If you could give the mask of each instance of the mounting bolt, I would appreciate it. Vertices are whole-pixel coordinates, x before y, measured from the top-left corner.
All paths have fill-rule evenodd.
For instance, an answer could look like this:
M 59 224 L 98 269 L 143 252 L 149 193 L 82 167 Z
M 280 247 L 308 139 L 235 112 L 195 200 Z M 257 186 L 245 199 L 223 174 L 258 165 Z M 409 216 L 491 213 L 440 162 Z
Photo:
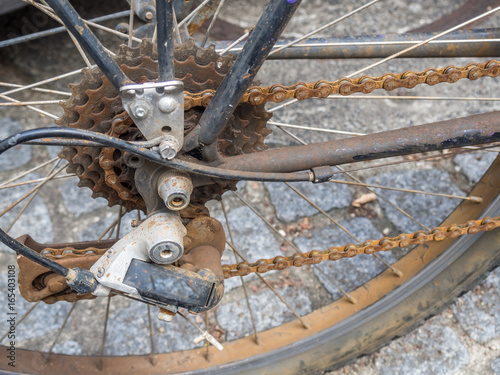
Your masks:
M 156 244 L 150 248 L 148 252 L 150 257 L 153 262 L 160 264 L 169 264 L 174 262 L 178 260 L 182 256 L 183 252 L 182 244 L 177 243 L 169 241 L 165 241 Z
M 164 159 L 170 160 L 174 158 L 180 148 L 179 142 L 173 137 L 168 137 L 168 138 L 161 142 L 159 146 L 159 151 L 161 155 Z
M 101 268 L 98 268 L 97 275 L 98 278 L 102 278 L 100 277 L 104 276 L 105 270 L 103 267 L 99 267 Z
M 160 320 L 171 323 L 174 317 L 176 313 L 163 308 L 160 308 L 160 311 L 157 316 L 159 320 Z
M 145 18 L 148 20 L 152 20 L 154 16 L 154 13 L 151 11 L 147 11 L 145 14 Z
M 174 111 L 177 107 L 178 103 L 177 102 L 174 98 L 170 97 L 164 97 L 159 101 L 158 106 L 161 111 L 165 113 L 170 113 Z
M 150 111 L 150 107 L 148 103 L 144 100 L 136 100 L 131 103 L 130 107 L 131 113 L 135 118 L 140 119 L 146 118 Z

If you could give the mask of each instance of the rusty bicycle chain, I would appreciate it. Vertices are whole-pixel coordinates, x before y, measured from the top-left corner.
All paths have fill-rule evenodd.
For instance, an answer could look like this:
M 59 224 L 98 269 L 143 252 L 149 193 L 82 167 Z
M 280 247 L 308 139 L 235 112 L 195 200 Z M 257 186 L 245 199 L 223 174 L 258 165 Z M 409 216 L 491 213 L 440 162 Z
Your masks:
M 497 77 L 500 73 L 500 60 L 490 60 L 482 63 L 470 63 L 462 67 L 450 66 L 442 68 L 430 68 L 420 72 L 407 71 L 397 74 L 389 73 L 376 77 L 364 76 L 357 78 L 345 78 L 332 82 L 322 80 L 311 83 L 299 82 L 290 86 L 277 84 L 267 87 L 254 86 L 247 90 L 240 103 L 246 102 L 253 105 L 258 105 L 270 102 L 279 103 L 289 99 L 305 100 L 311 98 L 325 98 L 332 94 L 349 95 L 356 93 L 363 93 L 367 94 L 377 89 L 389 91 L 399 88 L 406 88 L 411 89 L 420 84 L 435 85 L 443 82 L 454 83 L 461 79 L 476 80 L 483 77 Z M 185 111 L 197 106 L 206 107 L 214 94 L 215 90 L 205 90 L 197 94 L 185 93 Z
M 397 74 L 389 73 L 376 77 L 364 76 L 357 78 L 345 78 L 332 82 L 322 80 L 311 83 L 300 82 L 290 86 L 286 86 L 277 84 L 269 87 L 251 87 L 242 98 L 241 102 L 256 105 L 272 102 L 279 103 L 289 99 L 305 100 L 311 98 L 325 98 L 332 94 L 349 95 L 356 93 L 369 93 L 377 89 L 389 91 L 399 88 L 412 88 L 421 84 L 434 85 L 445 82 L 454 83 L 461 79 L 476 80 L 483 77 L 497 77 L 500 73 L 500 60 L 490 60 L 482 63 L 470 63 L 462 67 L 450 66 L 442 68 L 430 68 L 421 72 L 407 71 Z M 293 266 L 297 267 L 319 263 L 326 260 L 336 260 L 361 254 L 370 254 L 381 251 L 387 251 L 397 247 L 402 248 L 434 241 L 441 241 L 447 238 L 453 238 L 466 234 L 474 234 L 481 231 L 487 231 L 500 227 L 500 217 L 471 221 L 464 224 L 455 224 L 448 226 L 435 228 L 430 231 L 420 231 L 391 238 L 385 237 L 378 240 L 369 240 L 359 244 L 348 244 L 344 246 L 335 246 L 323 251 L 315 250 L 304 253 L 297 253 L 290 257 L 278 256 L 267 259 L 261 259 L 255 262 L 243 262 L 223 265 L 224 277 L 229 278 L 237 276 L 245 276 L 251 273 L 263 273 L 273 270 L 281 270 Z M 59 249 L 45 248 L 42 254 L 56 261 L 67 256 L 103 255 L 106 250 L 90 247 L 83 250 L 77 250 L 70 247 Z M 185 92 L 185 111 L 197 106 L 206 107 L 214 94 L 216 90 L 206 90 L 195 94 Z
M 251 273 L 263 273 L 273 270 L 283 270 L 291 266 L 298 267 L 315 264 L 328 260 L 332 261 L 347 257 L 353 257 L 360 254 L 371 254 L 381 251 L 387 251 L 397 247 L 403 248 L 435 241 L 441 241 L 447 238 L 455 238 L 467 234 L 475 234 L 482 231 L 489 231 L 500 227 L 500 217 L 468 221 L 464 224 L 453 224 L 449 226 L 437 227 L 429 231 L 417 231 L 413 233 L 399 235 L 392 238 L 384 237 L 377 240 L 368 240 L 360 244 L 349 244 L 342 246 L 335 246 L 322 251 L 314 250 L 303 253 L 297 253 L 289 257 L 279 256 L 267 259 L 260 259 L 254 262 L 240 262 L 236 264 L 229 264 L 223 265 L 224 276 L 226 279 L 237 276 L 245 276 Z M 108 250 L 91 247 L 81 250 L 77 250 L 70 247 L 59 249 L 46 248 L 41 254 L 56 261 L 68 255 L 74 256 L 99 255 L 103 254 Z

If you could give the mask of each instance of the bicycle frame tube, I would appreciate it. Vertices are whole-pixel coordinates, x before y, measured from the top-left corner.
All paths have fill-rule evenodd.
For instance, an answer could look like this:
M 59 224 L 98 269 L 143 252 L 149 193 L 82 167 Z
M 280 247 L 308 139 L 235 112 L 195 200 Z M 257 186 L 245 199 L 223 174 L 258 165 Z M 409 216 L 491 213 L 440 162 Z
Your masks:
M 267 8 L 250 35 L 241 53 L 231 68 L 203 113 L 198 126 L 186 137 L 184 150 L 188 151 L 200 146 L 213 144 L 222 130 L 265 60 L 274 45 L 302 0 L 271 0 Z
M 173 24 L 173 0 L 156 0 L 157 32 L 158 65 L 159 75 L 159 81 L 162 82 L 169 81 L 174 79 L 174 41 L 173 37 L 174 33 Z
M 211 163 L 219 168 L 234 170 L 260 172 L 290 172 L 306 170 L 321 166 L 331 166 L 390 157 L 399 156 L 466 146 L 483 144 L 500 141 L 500 112 L 492 112 L 455 119 L 367 135 L 302 146 L 296 146 L 259 152 L 224 158 L 222 163 Z
M 430 38 L 438 34 L 438 32 L 421 33 L 389 34 L 333 37 L 325 38 L 309 38 L 269 56 L 268 60 L 295 59 L 347 59 L 370 58 L 385 58 L 394 54 L 419 42 Z M 459 30 L 451 33 L 440 39 L 434 40 L 397 58 L 452 57 L 491 57 L 498 56 L 500 51 L 500 29 L 493 28 L 489 29 Z M 220 41 L 215 43 L 216 51 L 222 51 L 234 42 L 232 41 Z M 279 39 L 274 48 L 287 45 L 296 39 Z M 230 50 L 232 54 L 239 55 L 245 42 L 241 42 L 241 46 L 237 45 Z

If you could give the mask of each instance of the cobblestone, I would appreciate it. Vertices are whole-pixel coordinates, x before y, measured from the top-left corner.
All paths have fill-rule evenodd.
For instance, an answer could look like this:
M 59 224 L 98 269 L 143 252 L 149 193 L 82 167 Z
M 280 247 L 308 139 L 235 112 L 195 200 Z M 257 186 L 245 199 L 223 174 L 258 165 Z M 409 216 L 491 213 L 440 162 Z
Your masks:
M 271 201 L 276 210 L 276 216 L 281 220 L 288 222 L 292 222 L 302 217 L 318 214 L 316 209 L 283 183 L 264 183 L 270 195 Z M 327 183 L 314 185 L 313 189 L 310 183 L 300 183 L 290 183 L 293 186 L 313 202 L 326 211 L 330 211 L 331 209 L 348 207 L 351 202 L 351 195 L 347 185 Z
M 292 312 L 276 297 L 272 291 L 265 289 L 256 295 L 250 295 L 249 300 L 254 316 L 256 326 L 259 331 L 269 329 L 291 320 L 294 318 Z M 218 322 L 221 327 L 227 330 L 227 340 L 230 341 L 251 334 L 253 331 L 247 305 L 245 299 L 241 299 L 237 301 L 223 304 L 217 309 L 216 317 Z M 305 315 L 311 311 L 311 303 L 307 295 L 296 288 L 290 287 L 278 288 L 278 293 L 296 310 L 299 315 Z
M 477 183 L 482 176 L 486 171 L 491 164 L 495 159 L 497 155 L 492 152 L 479 152 L 477 153 L 469 153 L 457 155 L 453 160 L 460 167 L 460 171 L 464 173 L 473 184 Z
M 475 288 L 469 293 L 462 297 L 452 307 L 454 313 L 462 327 L 472 339 L 481 344 L 486 344 L 495 339 L 500 339 L 500 294 L 498 290 L 500 283 L 500 272 L 497 268 L 485 281 L 482 285 Z
M 356 288 L 387 268 L 382 262 L 374 259 L 372 255 L 367 255 L 363 254 L 352 258 L 344 258 L 334 262 L 324 262 L 313 268 L 316 275 L 325 288 L 330 292 L 335 299 L 339 298 L 343 295 L 331 280 L 335 280 L 337 284 L 342 285 L 342 288 L 348 292 Z M 299 237 L 294 241 L 301 251 L 308 251 L 315 249 L 325 250 L 331 246 L 349 243 L 354 243 L 356 242 L 338 227 L 329 226 L 325 228 L 316 228 L 310 231 L 312 238 L 303 237 Z M 380 238 L 382 235 L 367 218 L 354 218 L 348 221 L 342 221 L 340 224 L 350 229 L 351 233 L 362 241 L 367 239 Z M 379 254 L 386 262 L 391 263 L 395 262 L 395 258 L 389 251 Z
M 450 309 L 444 312 L 452 318 L 445 319 L 443 314 L 427 322 L 418 330 L 397 340 L 375 354 L 364 358 L 336 373 L 353 373 L 359 375 L 402 374 L 472 374 L 493 372 L 500 375 L 499 338 L 500 313 L 498 287 L 500 279 L 498 271 L 488 277 L 482 285 L 466 294 Z M 457 106 L 447 105 L 436 111 L 429 102 L 396 101 L 384 100 L 385 105 L 359 105 L 359 101 L 331 101 L 299 102 L 292 110 L 275 112 L 275 120 L 321 127 L 366 132 L 366 124 L 373 124 L 369 131 L 434 121 L 447 116 L 462 116 L 478 110 L 472 101 Z M 77 189 L 73 182 L 61 185 L 62 205 L 57 205 L 39 195 L 13 229 L 14 235 L 30 232 L 37 241 L 53 242 L 54 230 L 48 209 L 52 209 L 55 215 L 71 213 L 70 217 L 84 218 L 82 228 L 69 219 L 63 225 L 78 228 L 80 240 L 93 240 L 116 218 L 117 206 L 105 211 L 103 201 L 89 199 L 88 189 Z M 111 306 L 106 348 L 106 352 L 118 355 L 150 353 L 147 307 L 120 297 L 113 297 Z M 437 6 L 434 0 L 408 6 L 399 1 L 389 0 L 389 12 L 382 6 L 379 10 L 358 15 L 338 25 L 337 35 L 351 33 L 354 26 L 363 34 L 386 32 L 388 22 L 393 21 L 398 32 L 430 22 L 436 12 L 442 14 L 454 2 L 447 1 L 429 17 L 420 13 Z M 80 301 L 53 352 L 96 354 L 100 349 L 106 299 Z M 280 241 L 255 214 L 245 207 L 231 209 L 229 213 L 236 245 L 250 261 L 273 256 L 267 249 L 280 249 Z M 293 83 L 299 77 L 309 80 L 338 77 L 365 66 L 366 61 L 355 61 L 346 65 L 339 60 L 307 61 L 306 65 L 294 61 L 285 68 L 282 61 L 268 61 L 262 70 L 272 82 Z M 70 307 L 69 302 L 52 305 L 41 304 L 19 329 L 21 346 L 28 342 L 47 351 Z M 371 178 L 366 182 L 435 191 L 463 194 L 455 186 L 449 187 L 446 174 L 437 170 L 387 173 Z M 428 226 L 436 225 L 446 212 L 459 201 L 418 195 L 409 195 L 383 190 L 382 194 L 398 204 Z M 320 269 L 350 290 L 386 267 L 367 255 L 320 265 Z M 182 350 L 197 347 L 191 341 L 199 333 L 179 316 L 170 325 L 156 319 L 157 308 L 152 308 L 151 313 L 156 351 Z M 278 219 L 287 222 L 293 222 L 304 216 L 317 214 L 315 209 L 282 184 L 265 184 Z M 256 292 L 249 287 L 251 303 L 259 330 L 266 329 L 296 318 L 265 288 Z M 226 295 L 216 314 L 217 322 L 228 331 L 228 340 L 253 333 L 245 300 Z M 325 210 L 347 209 L 351 202 L 351 190 L 345 185 L 322 184 L 313 186 L 297 184 L 301 190 Z M 303 250 L 353 241 L 341 231 L 329 226 L 322 232 L 319 227 L 309 231 L 316 241 L 300 236 L 294 241 Z M 491 153 L 458 155 L 453 160 L 470 182 L 475 182 L 495 155 Z M 430 91 L 415 91 L 445 96 L 458 95 L 472 87 L 479 96 L 491 96 L 497 88 L 488 80 L 460 86 L 438 85 Z M 12 151 L 0 159 L 0 172 L 7 172 L 26 165 L 34 158 L 30 148 L 18 146 L 19 150 Z M 311 311 L 311 302 L 307 294 L 298 287 L 285 287 L 278 290 L 302 315 Z M 343 221 L 360 240 L 382 237 L 380 233 L 365 217 Z M 380 203 L 388 219 L 399 229 L 407 231 L 421 228 L 385 204 Z M 288 31 L 289 35 L 298 35 L 295 30 L 312 30 L 309 12 L 302 7 Z M 477 346 L 494 358 L 483 372 L 471 372 L 467 366 L 478 359 Z M 0 120 L 0 138 L 22 130 L 21 122 L 8 117 Z M 345 13 L 344 5 L 333 2 L 319 17 L 326 22 Z M 340 293 L 327 278 L 315 270 L 315 275 L 334 298 L 340 297 Z M 324 141 L 324 133 L 297 130 L 297 135 L 308 141 Z M 268 138 L 273 145 L 289 145 L 289 139 L 277 130 Z M 22 66 L 44 66 L 37 59 L 17 58 L 16 67 L 23 74 Z M 22 186 L 6 198 L 0 194 L 0 205 L 16 199 L 30 188 Z M 376 69 L 374 74 L 386 71 L 400 71 L 402 59 Z M 0 219 L 0 226 L 5 229 L 22 205 Z M 0 277 L 0 305 L 5 306 L 6 277 Z M 132 229 L 130 223 L 135 214 L 129 214 L 123 219 L 121 233 L 126 233 Z M 436 65 L 427 59 L 412 61 L 416 70 Z M 1 252 L 0 264 L 14 264 L 14 254 Z M 235 291 L 240 284 L 239 277 L 226 281 L 226 291 Z M 251 26 L 255 22 L 237 12 L 229 16 Z M 31 306 L 18 295 L 17 307 L 20 314 Z M 393 253 L 382 253 L 382 257 L 390 263 L 395 259 Z M 57 155 L 59 147 L 52 147 L 48 152 L 53 158 Z M 53 76 L 61 69 L 60 65 L 53 64 Z M 310 6 L 317 7 L 325 2 L 309 1 Z M 229 262 L 233 262 L 232 253 L 225 252 Z M 39 49 L 34 53 L 51 57 L 51 53 L 40 53 Z M 5 275 L 6 267 L 1 267 L 0 275 Z M 3 332 L 7 326 L 2 321 L 0 328 Z M 62 59 L 76 64 L 77 59 Z M 11 109 L 2 109 L 2 113 L 10 113 Z M 350 11 L 356 4 L 348 4 Z M 73 321 L 82 323 L 74 327 Z M 204 327 L 203 320 L 197 325 Z
M 417 220 L 429 227 L 437 226 L 445 217 L 459 202 L 459 200 L 450 198 L 418 194 L 410 194 L 399 191 L 375 189 L 390 201 L 412 216 Z M 434 193 L 441 193 L 463 195 L 462 191 L 452 184 L 450 186 L 450 178 L 446 173 L 436 169 L 429 170 L 409 170 L 401 172 L 393 172 L 383 174 L 367 179 L 367 184 L 375 184 L 385 186 L 390 186 L 403 189 L 414 189 L 426 191 Z M 381 200 L 382 206 L 388 219 L 402 232 L 421 230 L 422 228 L 415 222 Z
M 395 341 L 388 346 L 380 350 L 380 354 L 375 361 L 375 365 L 380 371 L 381 375 L 397 375 L 401 374 L 424 375 L 428 374 L 443 375 L 452 374 L 469 363 L 470 357 L 466 347 L 460 338 L 458 333 L 452 328 L 442 324 L 438 317 L 429 323 L 406 336 Z
M 491 363 L 491 368 L 494 372 L 496 375 L 500 375 L 500 357 L 496 359 Z

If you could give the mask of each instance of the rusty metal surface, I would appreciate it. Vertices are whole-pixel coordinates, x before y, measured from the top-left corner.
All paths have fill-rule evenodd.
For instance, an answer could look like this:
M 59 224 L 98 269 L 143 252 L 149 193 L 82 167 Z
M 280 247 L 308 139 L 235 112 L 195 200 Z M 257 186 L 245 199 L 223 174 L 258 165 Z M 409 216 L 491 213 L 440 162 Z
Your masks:
M 370 58 L 386 58 L 421 41 L 427 40 L 438 34 L 430 32 L 372 35 L 345 36 L 322 38 L 308 38 L 292 47 L 279 50 L 269 56 L 268 60 L 297 59 L 347 59 Z M 480 57 L 489 58 L 498 56 L 500 43 L 498 40 L 500 29 L 479 29 L 477 30 L 460 30 L 446 35 L 442 41 L 439 38 L 416 49 L 409 51 L 400 57 L 406 58 L 447 57 Z M 215 42 L 216 50 L 223 50 L 232 44 L 232 40 Z M 295 39 L 281 39 L 276 43 L 276 47 L 285 46 Z M 238 46 L 230 50 L 238 56 L 242 48 Z
M 445 227 L 440 227 L 434 228 L 429 231 L 419 231 L 407 234 L 401 234 L 395 238 L 390 238 L 386 237 L 376 240 L 372 240 L 366 241 L 361 244 L 349 244 L 342 246 L 335 246 L 325 250 L 313 250 L 306 253 L 301 253 L 286 257 L 280 256 L 269 259 L 260 259 L 251 263 L 245 262 L 241 262 L 237 264 L 223 266 L 224 274 L 225 278 L 240 276 L 245 276 L 251 273 L 264 273 L 273 270 L 282 270 L 291 266 L 298 267 L 315 264 L 328 260 L 336 260 L 348 257 L 352 257 L 362 254 L 371 254 L 382 251 L 387 251 L 396 248 L 405 248 L 415 245 L 422 245 L 434 241 L 442 241 L 448 238 L 455 238 L 467 234 L 475 234 L 482 231 L 490 231 L 500 227 L 500 217 L 488 218 L 480 220 L 473 220 L 463 224 L 456 224 Z
M 241 101 L 256 105 L 270 102 L 279 103 L 289 99 L 305 100 L 311 98 L 325 98 L 333 94 L 348 95 L 359 93 L 369 94 L 375 90 L 391 91 L 400 88 L 413 88 L 419 85 L 426 84 L 431 86 L 441 83 L 454 83 L 461 79 L 475 80 L 484 77 L 497 77 L 500 73 L 500 60 L 490 60 L 482 63 L 471 63 L 464 66 L 449 66 L 442 68 L 430 68 L 420 72 L 408 71 L 400 73 L 387 73 L 379 77 L 363 76 L 356 78 L 343 78 L 332 82 L 324 80 L 309 83 L 301 82 L 288 86 L 277 84 L 267 87 L 261 87 L 255 86 L 248 89 Z M 213 90 L 206 90 L 195 95 L 191 94 L 185 95 L 185 110 L 194 106 L 207 106 L 214 94 Z
M 59 301 L 64 301 L 73 302 L 79 299 L 90 299 L 94 298 L 91 294 L 77 295 L 75 291 L 68 287 L 64 277 L 48 271 L 47 269 L 22 256 L 18 256 L 17 260 L 19 267 L 19 289 L 21 294 L 27 301 L 32 302 L 42 300 L 47 303 L 51 304 Z M 85 269 L 89 269 L 100 257 L 110 247 L 117 241 L 113 240 L 95 241 L 90 243 L 85 242 L 66 244 L 41 244 L 33 240 L 28 234 L 18 239 L 23 244 L 33 250 L 66 267 L 72 268 L 77 267 Z
M 217 166 L 225 169 L 248 170 L 266 172 L 288 172 L 306 170 L 319 166 L 338 165 L 387 157 L 460 147 L 472 144 L 495 142 L 500 140 L 500 120 L 499 111 L 406 128 L 399 129 L 368 135 L 307 145 L 268 150 L 250 155 L 225 158 Z
M 92 130 L 130 141 L 143 140 L 142 135 L 123 108 L 118 91 L 96 69 L 84 71 L 84 79 L 78 84 L 70 85 L 73 96 L 63 103 L 64 115 L 57 122 L 60 126 Z M 59 155 L 70 162 L 67 172 L 76 173 L 80 179 L 79 186 L 91 188 L 94 197 L 101 197 L 108 200 L 109 206 L 122 205 L 129 211 L 136 208 L 145 211 L 145 203 L 135 187 L 135 168 L 130 167 L 129 156 L 116 149 L 110 148 L 76 147 L 65 147 Z M 216 54 L 213 47 L 201 49 L 189 41 L 175 49 L 176 67 L 176 77 L 183 81 L 186 92 L 196 93 L 217 88 L 232 64 L 232 57 L 222 57 Z M 254 106 L 247 104 L 240 104 L 220 136 L 217 147 L 219 152 L 223 157 L 265 150 L 264 138 L 271 132 L 265 125 L 272 114 L 265 111 L 263 106 Z M 129 48 L 123 45 L 116 59 L 130 78 L 137 82 L 151 81 L 157 79 L 157 57 L 150 41 L 146 40 L 137 48 Z M 235 181 L 220 181 L 196 186 L 191 202 L 202 204 L 211 199 L 218 199 L 224 191 L 235 188 Z M 185 133 L 190 132 L 203 112 L 203 108 L 195 107 L 185 111 Z
M 210 217 L 206 208 L 198 205 L 191 205 L 181 212 L 182 219 L 186 224 L 187 234 L 184 238 L 184 253 L 177 264 L 182 268 L 192 272 L 207 268 L 213 272 L 221 281 L 223 277 L 221 259 L 225 246 L 225 235 L 222 225 L 215 219 Z M 91 294 L 79 295 L 67 286 L 65 278 L 55 274 L 22 256 L 18 256 L 19 274 L 19 286 L 21 294 L 27 301 L 34 302 L 41 300 L 50 304 L 60 301 L 73 302 L 77 300 L 94 298 Z M 21 236 L 18 240 L 31 249 L 58 263 L 71 268 L 77 267 L 88 269 L 111 247 L 118 241 L 116 240 L 90 241 L 68 244 L 41 244 L 33 240 L 29 235 Z M 217 291 L 222 297 L 223 288 Z

